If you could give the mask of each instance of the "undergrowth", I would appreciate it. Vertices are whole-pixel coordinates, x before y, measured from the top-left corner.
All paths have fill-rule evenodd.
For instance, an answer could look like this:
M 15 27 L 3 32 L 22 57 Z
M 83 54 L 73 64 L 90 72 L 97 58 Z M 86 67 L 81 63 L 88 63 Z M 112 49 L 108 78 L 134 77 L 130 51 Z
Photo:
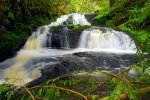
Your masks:
M 134 100 L 143 100 L 143 96 L 147 95 L 146 99 L 150 98 L 149 98 L 150 88 L 150 84 L 149 69 L 148 68 L 150 64 L 149 62 L 150 60 L 146 59 L 142 61 L 134 65 L 133 65 L 126 69 L 122 70 L 117 73 L 111 73 L 103 71 L 94 71 L 95 75 L 96 76 L 91 76 L 92 72 L 78 71 L 68 74 L 49 80 L 46 82 L 42 83 L 39 85 L 31 87 L 30 86 L 29 84 L 23 85 L 22 82 L 24 80 L 18 79 L 17 81 L 21 83 L 17 86 L 7 83 L 0 85 L 0 95 L 1 99 L 8 100 L 57 100 L 61 99 L 66 100 L 114 100 L 127 100 L 125 99 Z M 131 71 L 139 71 L 139 69 L 143 69 L 137 74 L 132 74 L 132 76 L 128 77 L 129 73 L 131 73 Z M 101 76 L 105 77 L 100 81 L 99 79 L 103 77 Z
M 144 52 L 150 52 L 150 37 L 149 33 L 150 29 L 149 24 L 150 26 L 150 1 L 148 0 L 117 0 L 115 4 L 109 9 L 111 10 L 104 11 L 104 10 L 96 12 L 97 15 L 96 16 L 93 20 L 93 25 L 103 26 L 110 27 L 115 28 L 113 29 L 124 31 L 129 33 L 135 41 L 139 48 Z

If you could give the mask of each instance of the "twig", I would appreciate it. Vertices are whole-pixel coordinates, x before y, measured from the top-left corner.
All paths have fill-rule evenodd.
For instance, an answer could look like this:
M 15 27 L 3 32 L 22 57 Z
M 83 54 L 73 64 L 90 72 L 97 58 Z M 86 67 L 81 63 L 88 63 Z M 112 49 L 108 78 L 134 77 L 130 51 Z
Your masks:
M 150 82 L 140 82 L 134 81 L 130 81 L 131 83 L 142 84 L 150 84 Z
M 133 81 L 129 81 L 130 83 L 141 84 L 150 84 L 150 82 L 143 82 Z M 101 84 L 103 82 L 96 82 L 97 84 Z M 105 83 L 109 83 L 111 82 L 107 82 Z
M 118 76 L 117 75 L 121 75 L 123 73 L 127 72 L 128 71 L 136 65 L 140 64 L 142 62 L 137 63 L 132 65 L 128 68 L 118 73 L 119 74 L 115 75 L 114 74 L 110 74 L 110 72 L 109 75 L 113 75 L 111 76 L 118 78 Z M 107 82 L 107 81 L 112 79 L 112 77 L 108 79 L 107 79 L 103 82 L 102 82 L 93 88 L 88 94 L 88 95 L 100 86 Z M 148 59 L 143 60 L 146 61 L 150 59 Z M 129 85 L 134 86 L 132 84 Z M 108 74 L 107 72 L 104 73 L 107 73 Z M 119 77 L 119 79 L 120 79 L 120 78 Z
M 104 80 L 106 81 L 101 82 L 101 84 L 99 84 L 91 90 L 88 94 L 88 95 L 95 90 L 100 86 L 107 82 L 109 80 Z M 110 79 L 111 79 L 111 78 L 110 77 Z
M 23 79 L 22 78 L 18 78 L 12 77 L 10 78 L 5 78 L 5 80 L 9 82 L 10 81 L 13 80 L 15 81 L 9 83 L 15 84 L 18 80 L 20 85 L 24 85 L 25 83 Z
M 33 99 L 31 100 L 35 100 L 35 98 L 30 91 L 26 86 L 23 86 L 23 87 L 31 97 Z
M 82 97 L 86 100 L 88 100 L 86 96 L 85 96 L 80 93 L 73 90 L 60 87 L 54 86 L 35 86 L 28 89 L 42 88 L 51 88 L 58 89 L 66 91 L 73 93 Z
M 65 74 L 63 75 L 53 79 L 49 80 L 49 82 L 54 80 L 57 81 L 55 79 L 59 78 L 59 79 L 69 75 L 71 74 Z M 16 97 L 20 94 L 24 92 L 24 90 L 20 91 L 19 90 L 19 93 L 17 93 L 13 96 Z M 28 87 L 28 84 L 24 85 L 27 87 Z M 46 82 L 46 81 L 45 80 L 45 82 Z M 43 81 L 43 83 L 44 83 L 44 82 Z
M 150 91 L 150 86 L 146 87 L 145 87 L 138 90 L 138 94 L 141 95 L 139 94 L 144 94 Z M 126 93 L 123 93 L 120 95 L 120 100 L 126 100 L 128 96 L 127 95 Z M 100 98 L 99 100 L 103 100 L 105 97 L 104 98 Z M 125 99 L 121 99 L 123 97 Z
M 60 79 L 66 76 L 69 76 L 71 74 L 64 74 L 64 75 L 57 77 L 53 79 L 47 80 L 50 82 L 51 81 L 55 82 L 58 78 L 59 79 Z M 54 79 L 55 81 L 53 81 Z M 55 79 L 56 79 L 56 80 L 55 80 Z
M 24 85 L 25 83 L 23 79 L 21 78 L 16 79 L 13 83 L 14 85 L 18 80 L 20 83 L 20 85 Z
M 150 91 L 150 86 L 149 86 L 147 87 L 146 87 L 139 89 L 139 94 L 143 94 Z
M 102 72 L 113 77 L 110 78 L 114 77 L 122 81 L 124 81 L 129 84 L 134 88 L 136 88 L 128 81 L 125 80 L 127 79 L 123 79 L 116 75 L 111 73 L 106 72 Z M 119 74 L 118 73 L 118 75 L 119 75 Z

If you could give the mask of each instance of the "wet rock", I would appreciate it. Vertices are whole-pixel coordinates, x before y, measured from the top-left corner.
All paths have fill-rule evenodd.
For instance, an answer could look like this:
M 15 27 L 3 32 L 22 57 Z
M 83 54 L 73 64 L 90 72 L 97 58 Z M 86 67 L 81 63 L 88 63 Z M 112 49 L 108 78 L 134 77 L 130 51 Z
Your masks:
M 88 22 L 92 23 L 92 21 L 95 16 L 94 14 L 85 14 L 85 18 L 89 21 Z
M 110 54 L 103 52 L 100 53 L 96 52 L 78 52 L 80 53 L 75 53 L 71 55 L 72 54 L 65 55 L 61 57 L 56 57 L 57 61 L 55 61 L 55 63 L 47 64 L 41 68 L 41 77 L 29 83 L 29 86 L 37 85 L 46 81 L 50 79 L 55 78 L 62 75 L 71 73 L 78 70 L 92 71 L 97 70 L 103 70 L 112 72 L 116 71 L 114 72 L 121 70 L 120 68 L 121 66 L 128 67 L 133 64 L 136 63 L 137 63 L 136 56 L 133 55 L 135 54 L 122 54 L 108 53 Z M 50 58 L 49 61 L 45 59 L 46 63 L 50 63 L 51 62 Z M 54 62 L 54 60 L 52 61 Z M 117 69 L 118 67 L 118 70 Z
M 68 38 L 68 29 L 65 25 L 61 25 L 60 27 L 59 25 L 57 29 L 53 29 L 49 31 L 52 33 L 52 36 L 49 37 L 51 37 L 51 41 L 48 41 L 47 43 L 47 47 L 58 48 L 56 49 L 61 48 L 68 48 L 69 47 Z

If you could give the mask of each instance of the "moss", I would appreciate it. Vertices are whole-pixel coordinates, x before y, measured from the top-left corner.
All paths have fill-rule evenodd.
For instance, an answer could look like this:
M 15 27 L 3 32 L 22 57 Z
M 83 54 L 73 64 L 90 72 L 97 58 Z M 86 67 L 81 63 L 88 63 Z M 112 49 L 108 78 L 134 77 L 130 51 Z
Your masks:
M 77 24 L 79 25 L 69 24 L 66 26 L 70 29 L 74 29 L 72 28 L 76 27 L 81 25 Z
M 82 25 L 77 25 L 69 24 L 68 27 L 70 30 L 71 37 L 75 37 L 74 38 L 78 36 L 80 36 L 80 35 L 84 29 L 90 28 L 90 26 L 88 25 L 80 26 Z
M 78 30 L 82 30 L 90 27 L 90 25 L 86 25 L 82 26 L 78 24 L 78 25 L 69 24 L 68 27 L 70 29 L 70 33 L 71 31 L 72 33 L 78 31 Z
M 86 26 L 77 25 L 69 24 L 68 26 L 69 30 L 69 34 L 67 35 L 69 35 L 70 47 L 72 48 L 76 48 L 78 46 L 78 42 L 81 34 L 83 30 L 88 28 L 91 26 L 84 25 Z
M 67 21 L 69 24 L 73 23 L 73 21 L 71 17 L 70 16 L 67 20 Z
M 51 29 L 54 30 L 58 30 L 59 29 L 61 25 L 56 25 L 58 26 L 52 26 Z

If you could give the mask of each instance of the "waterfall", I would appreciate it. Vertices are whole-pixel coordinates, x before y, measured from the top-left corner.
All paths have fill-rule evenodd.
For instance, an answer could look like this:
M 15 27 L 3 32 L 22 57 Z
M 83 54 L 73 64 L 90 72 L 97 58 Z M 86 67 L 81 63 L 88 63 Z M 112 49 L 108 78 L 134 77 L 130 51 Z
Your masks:
M 58 63 L 60 59 L 61 58 L 57 59 L 57 57 L 61 57 L 65 55 L 70 54 L 81 52 L 89 52 L 89 50 L 93 50 L 94 51 L 97 49 L 103 50 L 104 48 L 104 51 L 115 49 L 116 50 L 130 50 L 135 51 L 133 50 L 137 48 L 136 47 L 134 43 L 130 43 L 132 42 L 132 40 L 129 36 L 122 32 L 116 31 L 112 29 L 108 28 L 92 27 L 83 31 L 81 35 L 77 36 L 77 39 L 78 45 L 76 48 L 72 49 L 70 47 L 68 33 L 69 35 L 69 30 L 67 26 L 67 24 L 71 23 L 75 25 L 79 24 L 82 25 L 90 25 L 90 24 L 86 19 L 84 15 L 74 13 L 72 14 L 62 16 L 55 21 L 57 22 L 53 22 L 48 25 L 45 25 L 40 27 L 34 32 L 32 34 L 28 39 L 23 48 L 18 52 L 16 57 L 7 60 L 1 63 L 0 64 L 0 82 L 4 82 L 6 78 L 12 81 L 9 81 L 13 83 L 18 79 L 24 80 L 24 83 L 27 83 L 31 81 L 40 77 L 41 77 L 41 70 L 39 69 L 45 68 L 46 65 L 53 63 L 53 62 Z M 55 33 L 55 32 L 52 27 L 56 26 L 60 26 L 60 32 Z M 75 61 L 74 59 L 71 61 Z M 106 65 L 108 64 L 103 63 Z M 74 40 L 73 43 L 75 43 Z M 79 58 L 78 61 L 80 61 Z M 77 35 L 79 34 L 74 34 Z
M 72 15 L 73 21 L 74 26 L 75 25 L 77 24 L 84 25 L 91 25 L 86 19 L 84 15 L 76 14 L 76 13 Z
M 50 47 L 52 46 L 52 42 L 53 44 L 55 41 L 53 42 L 52 39 L 54 36 L 54 40 L 55 40 L 55 33 L 54 35 L 51 31 L 51 27 L 56 26 L 62 25 L 66 22 L 67 24 L 68 22 L 67 23 L 68 18 L 72 18 L 72 24 L 77 25 L 77 24 L 84 25 L 90 25 L 90 23 L 86 20 L 85 16 L 80 14 L 74 13 L 73 14 L 65 15 L 62 16 L 55 21 L 57 22 L 52 22 L 51 24 L 39 27 L 37 30 L 38 31 L 33 32 L 32 35 L 27 41 L 24 47 L 25 50 L 35 50 L 43 48 Z M 57 40 L 62 43 L 58 44 L 59 45 L 61 46 L 59 47 L 65 48 L 69 48 L 69 44 L 67 40 L 68 40 L 66 35 L 68 34 L 62 34 L 64 35 L 59 34 L 61 35 L 60 39 Z M 64 30 L 63 33 L 67 33 L 67 27 L 62 30 Z M 57 36 L 56 38 L 58 38 Z
M 49 29 L 47 26 L 43 26 L 39 28 L 38 27 L 37 31 L 32 33 L 32 34 L 27 41 L 24 47 L 25 50 L 34 50 L 39 49 L 45 47 L 46 47 L 47 35 L 52 33 L 47 32 L 49 31 Z
M 78 46 L 80 48 L 97 49 L 111 49 L 128 50 L 135 50 L 136 48 L 135 44 L 129 36 L 122 32 L 117 31 L 107 28 L 103 28 L 93 27 L 89 29 L 83 31 L 80 37 L 79 43 Z
M 28 63 L 34 58 L 39 58 L 43 56 L 50 56 L 61 55 L 71 53 L 73 52 L 71 51 L 68 52 L 53 50 L 48 49 L 51 48 L 54 46 L 64 48 L 69 48 L 69 45 L 67 33 L 68 29 L 65 23 L 69 23 L 67 21 L 70 17 L 72 20 L 72 22 L 71 23 L 75 25 L 77 24 L 84 25 L 89 25 L 91 24 L 86 20 L 84 15 L 74 13 L 72 14 L 62 16 L 55 21 L 57 22 L 52 22 L 51 24 L 42 26 L 40 27 L 34 32 L 32 34 L 28 39 L 23 48 L 23 49 L 20 50 L 15 58 L 13 58 L 13 60 L 12 64 L 8 64 L 11 66 L 8 66 L 7 61 L 0 63 L 0 67 L 6 66 L 4 67 L 7 67 L 3 70 L 0 69 L 1 73 L 0 74 L 1 81 L 0 82 L 2 82 L 6 79 L 13 83 L 18 79 L 24 80 L 24 84 L 25 83 L 32 81 L 32 80 L 37 78 L 41 75 L 39 70 L 37 69 L 40 68 L 44 65 L 43 64 L 42 62 L 38 63 L 41 65 L 35 66 L 38 68 L 32 68 L 33 65 L 31 64 L 32 65 L 31 68 L 27 68 L 25 67 L 30 65 Z M 52 33 L 51 28 L 54 26 L 60 26 L 58 25 L 62 25 L 62 30 L 61 30 L 63 34 L 58 34 Z

